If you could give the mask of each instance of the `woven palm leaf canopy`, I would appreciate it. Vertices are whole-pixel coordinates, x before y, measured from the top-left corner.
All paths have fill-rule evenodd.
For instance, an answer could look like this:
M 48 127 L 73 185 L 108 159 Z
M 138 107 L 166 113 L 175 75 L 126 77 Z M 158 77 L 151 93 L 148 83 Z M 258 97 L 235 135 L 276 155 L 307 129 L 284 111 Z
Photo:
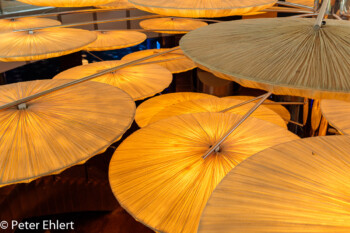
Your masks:
M 18 0 L 18 1 L 29 4 L 38 6 L 42 6 L 61 7 L 81 7 L 94 6 L 104 4 L 105 4 L 115 1 L 113 0 Z
M 108 9 L 121 9 L 134 8 L 133 4 L 130 3 L 126 0 L 113 0 L 112 2 L 105 4 L 96 6 L 97 8 Z
M 119 139 L 132 123 L 135 110 L 135 105 L 131 97 L 121 90 L 112 86 L 95 82 L 86 82 L 78 85 L 60 90 L 29 101 L 25 105 L 1 110 L 0 115 L 2 142 L 0 146 L 0 186 L 22 182 L 27 182 L 45 175 L 56 174 L 74 165 L 83 163 L 92 156 L 102 152 Z M 0 86 L 0 106 L 60 85 L 73 80 L 41 80 L 37 81 L 24 82 Z
M 209 147 L 220 137 L 236 122 L 240 120 L 241 116 L 230 113 L 198 113 L 178 116 L 152 124 L 137 131 L 127 138 L 117 149 L 111 160 L 109 170 L 109 178 L 113 193 L 124 208 L 139 221 L 158 232 L 189 233 L 196 232 L 201 213 L 211 193 L 223 177 L 234 167 L 248 157 L 260 151 L 273 145 L 299 138 L 282 127 L 254 118 L 250 118 L 244 123 L 244 127 L 230 135 L 228 139 L 221 145 L 221 149 L 204 159 L 202 157 Z
M 160 111 L 152 117 L 149 123 L 151 123 L 174 116 L 201 112 L 219 112 L 240 104 L 244 102 L 243 100 L 230 99 L 214 98 L 204 99 L 191 100 L 184 102 L 178 103 L 167 107 Z M 273 123 L 285 128 L 287 127 L 285 121 L 275 112 L 269 109 L 264 106 L 261 106 L 250 116 Z M 255 104 L 253 103 L 249 103 L 239 107 L 237 107 L 227 111 L 228 112 L 234 113 L 239 115 L 243 115 L 251 109 Z
M 218 76 L 228 77 L 244 86 L 266 90 L 275 94 L 300 96 L 317 99 L 350 99 L 350 81 L 348 77 L 350 70 L 350 22 L 338 20 L 325 20 L 326 24 L 318 30 L 314 27 L 315 19 L 289 18 L 266 18 L 264 19 L 239 20 L 215 24 L 200 28 L 185 35 L 180 42 L 181 48 L 187 56 L 201 66 L 205 67 Z
M 202 17 L 209 18 L 218 17 L 222 17 L 234 15 L 239 15 L 251 12 L 262 10 L 273 5 L 278 1 L 272 0 L 229 0 L 231 1 L 223 0 L 174 0 L 170 1 L 164 0 L 128 0 L 138 8 L 145 11 L 162 15 L 171 16 L 188 17 L 195 18 Z
M 79 51 L 85 48 L 89 44 L 96 40 L 97 37 L 95 33 L 86 30 L 67 28 L 48 28 L 34 31 L 20 31 L 0 34 L 0 61 L 10 62 L 11 61 L 24 61 L 45 59 L 64 55 Z
M 350 103 L 345 101 L 333 100 L 322 100 L 320 106 L 322 114 L 325 117 L 329 123 L 331 125 L 335 128 L 342 134 L 349 135 L 350 133 L 350 125 L 349 121 L 350 111 Z
M 263 102 L 264 107 L 268 108 L 280 115 L 284 120 L 289 120 L 291 117 L 290 113 L 286 108 L 281 105 L 279 105 L 275 102 L 267 99 Z M 222 98 L 227 98 L 241 100 L 246 101 L 254 98 L 256 97 L 250 96 L 228 96 Z M 253 101 L 256 102 L 258 101 Z
M 224 233 L 233 232 L 256 233 L 308 233 L 312 232 L 333 233 L 343 233 L 350 232 L 350 216 L 349 201 L 350 179 L 349 175 L 350 161 L 350 136 L 324 136 L 297 140 L 272 147 L 252 156 L 231 171 L 221 182 L 213 193 L 202 215 L 198 233 Z
M 9 32 L 11 32 L 15 30 L 32 28 L 35 27 L 42 27 L 59 25 L 61 24 L 59 21 L 47 18 L 46 18 L 24 17 L 23 18 L 3 19 L 0 20 L 0 33 Z
M 102 75 L 96 78 L 92 79 L 92 81 L 100 82 L 115 86 L 125 91 L 135 100 L 140 100 L 154 95 L 162 91 L 169 86 L 172 80 L 172 74 L 166 69 L 156 64 L 145 64 L 143 65 L 129 66 L 104 75 Z M 99 72 L 100 71 L 125 64 L 126 62 L 117 60 L 115 61 L 103 61 L 75 67 L 62 72 L 54 77 L 54 79 L 79 79 Z
M 172 52 L 164 54 L 148 60 L 149 61 L 159 61 L 159 63 L 156 63 L 168 69 L 170 72 L 175 73 L 179 73 L 194 69 L 196 66 L 194 62 L 186 57 L 181 50 L 177 50 Z M 138 52 L 131 53 L 123 57 L 122 60 L 126 61 L 130 61 L 139 59 L 144 57 L 163 52 L 167 51 L 169 49 L 147 49 L 149 50 L 136 51 Z
M 99 51 L 112 50 L 130 47 L 141 43 L 147 39 L 147 36 L 143 33 L 134 31 L 130 31 L 124 30 L 126 31 L 93 31 L 95 32 L 97 36 L 97 40 L 90 44 L 86 49 L 86 50 L 91 51 Z
M 200 27 L 206 26 L 209 25 L 205 22 L 197 20 L 178 18 L 156 18 L 154 19 L 150 19 L 141 21 L 140 24 L 141 27 L 148 30 L 156 30 L 154 31 L 160 33 L 177 34 L 183 34 Z M 159 29 L 164 29 L 177 30 L 175 31 L 167 31 L 165 30 L 159 31 Z M 183 30 L 185 31 L 180 31 Z
M 143 127 L 147 126 L 150 122 L 151 118 L 159 112 L 168 106 L 170 106 L 178 103 L 187 101 L 192 100 L 199 99 L 218 98 L 215 96 L 201 93 L 187 92 L 179 92 L 175 93 L 172 93 L 160 95 L 147 100 L 142 103 L 137 107 L 136 111 L 135 120 L 139 127 Z

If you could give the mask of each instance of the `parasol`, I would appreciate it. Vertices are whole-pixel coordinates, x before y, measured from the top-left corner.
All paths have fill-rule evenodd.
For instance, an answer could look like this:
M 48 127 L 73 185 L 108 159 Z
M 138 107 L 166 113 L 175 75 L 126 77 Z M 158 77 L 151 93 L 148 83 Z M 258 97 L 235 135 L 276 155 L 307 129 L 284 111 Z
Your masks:
M 18 0 L 18 1 L 29 4 L 38 6 L 42 6 L 61 7 L 82 7 L 93 6 L 98 5 L 105 4 L 115 1 L 113 0 Z
M 207 23 L 202 21 L 190 19 L 176 18 L 154 18 L 156 19 L 152 19 L 144 20 L 140 22 L 140 26 L 144 29 L 149 30 L 153 30 L 158 33 L 177 34 L 184 34 L 188 32 L 189 31 L 208 25 Z M 159 29 L 167 29 L 172 31 L 159 31 Z M 183 30 L 185 31 L 180 31 Z
M 126 0 L 113 0 L 112 2 L 105 4 L 96 6 L 97 8 L 108 9 L 123 9 L 134 8 L 133 4 L 130 3 Z
M 290 120 L 291 115 L 287 109 L 281 105 L 278 105 L 278 103 L 268 99 L 263 102 L 264 107 L 268 108 L 280 115 L 283 119 L 287 121 Z M 228 96 L 223 98 L 227 98 L 241 100 L 246 101 L 254 98 L 256 97 L 250 96 Z M 256 102 L 258 101 L 253 101 Z M 270 103 L 272 104 L 269 104 Z
M 201 99 L 216 98 L 218 97 L 202 93 L 186 92 L 178 92 L 176 93 L 172 93 L 160 95 L 147 100 L 142 103 L 137 107 L 136 111 L 135 120 L 139 127 L 143 127 L 147 126 L 150 122 L 151 118 L 163 109 L 167 107 L 178 103 L 183 102 L 190 100 Z
M 323 117 L 325 117 L 328 122 L 342 134 L 350 134 L 350 125 L 349 121 L 350 111 L 350 103 L 345 101 L 333 100 L 322 100 L 320 106 Z
M 90 44 L 86 49 L 86 50 L 91 51 L 99 51 L 112 50 L 130 47 L 141 43 L 146 40 L 147 36 L 143 33 L 134 31 L 126 31 L 128 30 L 123 31 L 119 30 L 120 31 L 93 31 L 95 32 L 97 36 L 97 40 Z
M 350 82 L 347 76 L 350 71 L 350 47 L 348 41 L 350 37 L 350 22 L 338 20 L 325 20 L 326 26 L 319 28 L 314 19 L 292 18 L 266 18 L 264 19 L 240 20 L 215 24 L 200 28 L 185 35 L 180 42 L 181 47 L 185 54 L 199 65 L 205 67 L 218 76 L 228 77 L 244 86 L 267 90 L 275 94 L 301 96 L 316 99 L 350 99 Z M 323 19 L 319 16 L 317 23 Z
M 147 0 L 130 0 L 130 2 L 140 9 L 146 11 L 162 15 L 171 16 L 187 17 L 196 18 L 203 17 L 205 18 L 222 17 L 234 15 L 239 15 L 251 12 L 262 10 L 269 7 L 273 6 L 277 1 L 273 0 L 232 0 L 228 1 L 224 0 L 175 0 L 171 1 L 163 0 L 155 0 L 151 1 Z
M 149 61 L 159 61 L 159 63 L 156 63 L 168 69 L 170 72 L 175 73 L 179 73 L 194 69 L 196 66 L 192 61 L 185 56 L 181 50 L 177 50 L 172 52 L 164 54 L 148 60 Z M 129 61 L 135 60 L 138 59 L 155 54 L 167 51 L 169 49 L 151 49 L 139 51 L 129 54 L 123 57 L 122 60 Z
M 174 116 L 201 112 L 219 112 L 227 109 L 236 105 L 242 104 L 245 101 L 241 100 L 231 99 L 209 98 L 211 99 L 202 99 L 192 100 L 175 104 L 167 107 L 163 109 L 153 116 L 149 122 L 151 123 Z M 287 127 L 285 122 L 278 114 L 264 106 L 261 106 L 250 116 L 273 123 L 285 128 Z M 254 103 L 249 103 L 224 112 L 229 112 L 234 113 L 239 115 L 243 115 L 251 109 L 254 105 Z
M 11 32 L 14 30 L 27 29 L 35 27 L 44 27 L 49 26 L 60 25 L 61 23 L 59 21 L 47 18 L 46 18 L 24 17 L 22 18 L 4 19 L 0 19 L 0 33 Z
M 331 233 L 340 232 L 344 233 L 350 231 L 350 215 L 348 194 L 350 189 L 350 179 L 349 175 L 350 161 L 350 136 L 323 136 L 292 141 L 269 148 L 249 158 L 234 169 L 224 178 L 213 193 L 203 212 L 198 233 L 222 233 L 233 232 L 256 233 L 307 233 L 314 232 Z
M 0 34 L 0 61 L 24 61 L 45 59 L 64 55 L 79 51 L 85 48 L 89 44 L 93 42 L 97 37 L 95 33 L 86 30 L 66 28 L 50 28 L 34 31 L 25 31 L 5 33 Z
M 162 91 L 169 86 L 172 80 L 172 74 L 167 69 L 155 64 L 146 64 L 142 65 L 129 66 L 95 78 L 92 81 L 100 82 L 115 86 L 125 91 L 135 100 L 140 100 L 154 95 Z M 117 61 L 107 61 L 92 63 L 91 64 L 74 67 L 63 72 L 54 77 L 54 79 L 79 79 L 99 72 L 100 71 L 125 64 L 125 61 L 115 60 Z
M 205 159 L 201 157 L 215 141 L 223 135 L 232 125 L 240 120 L 241 116 L 230 113 L 200 113 L 177 116 L 154 123 L 137 131 L 127 138 L 117 149 L 110 162 L 109 177 L 112 190 L 121 205 L 135 218 L 158 232 L 167 232 L 180 233 L 196 232 L 201 212 L 214 188 L 229 171 L 243 160 L 255 153 L 271 146 L 299 138 L 282 127 L 252 117 L 243 122 L 244 126 L 230 135 L 217 151 Z
M 83 163 L 92 156 L 102 152 L 115 141 L 119 139 L 132 123 L 135 110 L 135 106 L 130 96 L 119 89 L 108 85 L 94 82 L 86 82 L 73 87 L 68 87 L 57 92 L 54 92 L 11 108 L 0 110 L 0 117 L 1 121 L 0 134 L 2 135 L 0 147 L 0 186 L 22 182 L 28 182 L 39 177 L 58 173 L 74 165 Z M 0 86 L 0 105 L 2 105 L 63 84 L 72 80 L 41 80 L 37 81 L 24 82 Z

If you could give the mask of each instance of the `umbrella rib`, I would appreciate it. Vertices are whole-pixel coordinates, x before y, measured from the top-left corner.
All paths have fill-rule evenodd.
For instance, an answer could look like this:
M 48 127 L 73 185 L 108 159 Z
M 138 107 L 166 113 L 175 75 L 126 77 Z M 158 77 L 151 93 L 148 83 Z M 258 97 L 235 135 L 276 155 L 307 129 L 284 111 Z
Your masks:
M 295 3 L 287 2 L 278 1 L 277 4 L 287 6 L 300 8 L 311 9 L 309 10 L 314 10 L 314 8 L 309 6 L 304 5 Z
M 180 47 L 178 46 L 163 52 L 153 54 L 149 56 L 138 59 L 133 61 L 127 62 L 124 64 L 120 65 L 107 69 L 103 70 L 100 72 L 72 81 L 56 87 L 37 93 L 18 100 L 8 103 L 4 105 L 0 106 L 0 110 L 3 110 L 12 107 L 20 105 L 31 100 L 36 99 L 47 94 L 75 85 L 83 82 L 88 81 L 99 76 L 124 68 L 149 59 L 180 49 Z
M 218 112 L 220 112 L 223 113 L 233 109 L 247 104 L 259 99 L 263 98 L 266 94 L 262 94 L 264 95 L 261 95 L 252 99 L 248 100 L 245 101 L 241 103 L 230 107 L 222 110 Z
M 225 135 L 208 150 L 207 151 L 204 156 L 201 157 L 204 159 L 206 159 L 212 152 L 217 151 L 220 149 L 220 145 L 226 140 L 228 136 L 232 134 L 250 115 L 273 93 L 269 92 L 261 96 L 256 98 L 261 98 L 246 114 L 235 124 L 233 125 L 231 129 L 226 132 Z

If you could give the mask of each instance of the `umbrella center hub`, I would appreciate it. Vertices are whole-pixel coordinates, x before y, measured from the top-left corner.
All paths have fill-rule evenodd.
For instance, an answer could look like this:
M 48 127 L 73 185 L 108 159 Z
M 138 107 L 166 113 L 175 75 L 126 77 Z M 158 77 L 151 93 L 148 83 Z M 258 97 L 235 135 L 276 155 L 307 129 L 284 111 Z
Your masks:
M 26 103 L 22 103 L 17 106 L 18 110 L 23 110 L 27 109 L 27 104 Z
M 221 147 L 219 146 L 213 151 L 217 153 L 221 152 Z M 210 145 L 209 148 L 212 148 L 213 146 L 214 145 Z
M 28 33 L 29 34 L 31 35 L 35 33 L 34 32 L 33 30 L 29 30 Z

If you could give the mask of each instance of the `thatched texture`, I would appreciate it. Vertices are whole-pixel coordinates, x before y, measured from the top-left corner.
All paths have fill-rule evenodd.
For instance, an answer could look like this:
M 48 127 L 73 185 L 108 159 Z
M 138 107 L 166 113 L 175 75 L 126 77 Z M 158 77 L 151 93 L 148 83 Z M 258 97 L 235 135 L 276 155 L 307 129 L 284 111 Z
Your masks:
M 221 17 L 235 15 L 240 15 L 251 12 L 262 10 L 268 7 L 272 6 L 277 2 L 274 0 L 207 0 L 171 0 L 173 1 L 165 0 L 128 0 L 138 8 L 145 11 L 162 15 L 171 16 L 188 17 L 195 18 L 202 17 L 206 18 Z
M 200 27 L 206 26 L 208 25 L 207 23 L 202 21 L 189 19 L 175 18 L 156 18 L 154 19 L 150 19 L 141 21 L 140 24 L 141 27 L 148 30 L 156 30 L 154 31 L 160 33 L 175 34 L 184 34 L 192 30 L 194 30 Z M 166 30 L 160 31 L 155 29 L 161 29 L 178 30 L 176 31 L 167 31 Z M 183 30 L 185 31 L 180 31 Z
M 20 110 L 16 108 L 11 108 L 0 111 L 0 133 L 1 137 L 0 152 L 0 186 L 21 182 L 28 182 L 39 177 L 58 173 L 74 165 L 83 163 L 91 157 L 105 150 L 114 142 L 119 139 L 132 123 L 135 110 L 135 104 L 129 95 L 117 88 L 108 85 L 95 82 L 86 82 L 78 85 L 66 88 L 27 102 L 27 108 Z M 41 80 L 37 81 L 24 82 L 0 86 L 0 105 L 2 105 L 60 85 L 73 80 Z
M 197 63 L 209 69 L 217 76 L 228 77 L 244 86 L 266 90 L 275 94 L 299 96 L 317 99 L 350 99 L 350 80 L 347 76 L 350 72 L 350 22 L 337 20 L 326 20 L 326 25 L 318 31 L 314 29 L 315 19 L 279 18 L 267 19 L 239 20 L 215 24 L 200 28 L 185 35 L 180 42 L 181 47 L 185 54 Z
M 336 233 L 345 233 L 350 232 L 350 211 L 349 207 L 350 173 L 350 136 L 329 136 L 327 137 L 317 137 L 297 140 L 272 147 L 252 156 L 231 171 L 216 188 L 203 212 L 198 233 L 227 233 L 231 232 L 258 233 Z
M 86 50 L 91 51 L 100 51 L 113 50 L 118 49 L 125 48 L 137 45 L 141 43 L 147 39 L 147 36 L 143 33 L 134 31 L 130 31 L 124 30 L 126 31 L 117 30 L 119 31 L 93 31 L 95 32 L 97 36 L 97 40 L 87 46 Z
M 226 141 L 222 143 L 220 151 L 212 154 L 206 159 L 201 158 L 209 148 L 231 128 L 233 124 L 240 120 L 242 116 L 229 113 L 200 113 L 173 117 L 150 125 L 137 131 L 126 139 L 117 149 L 111 160 L 109 171 L 109 178 L 112 190 L 121 205 L 139 221 L 159 232 L 186 233 L 196 233 L 201 213 L 209 197 L 216 186 L 227 173 L 234 167 L 249 156 L 274 145 L 299 138 L 282 127 L 254 118 L 250 118 L 242 124 L 240 128 L 230 135 Z
M 47 28 L 49 29 L 36 30 L 31 35 L 28 31 L 4 33 L 0 34 L 0 61 L 10 62 L 11 61 L 24 61 L 45 59 L 64 55 L 79 51 L 85 48 L 89 44 L 96 40 L 97 37 L 95 33 L 86 30 L 66 28 Z
M 162 91 L 169 86 L 172 80 L 172 76 L 171 72 L 161 66 L 154 64 L 147 64 L 145 65 L 141 65 L 129 66 L 98 77 L 91 80 L 94 81 L 108 84 L 120 88 L 130 95 L 135 101 L 143 99 L 154 95 Z M 103 61 L 75 67 L 62 72 L 54 77 L 54 79 L 79 79 L 99 72 L 103 70 L 108 69 L 125 64 L 125 62 L 117 60 L 115 61 Z

